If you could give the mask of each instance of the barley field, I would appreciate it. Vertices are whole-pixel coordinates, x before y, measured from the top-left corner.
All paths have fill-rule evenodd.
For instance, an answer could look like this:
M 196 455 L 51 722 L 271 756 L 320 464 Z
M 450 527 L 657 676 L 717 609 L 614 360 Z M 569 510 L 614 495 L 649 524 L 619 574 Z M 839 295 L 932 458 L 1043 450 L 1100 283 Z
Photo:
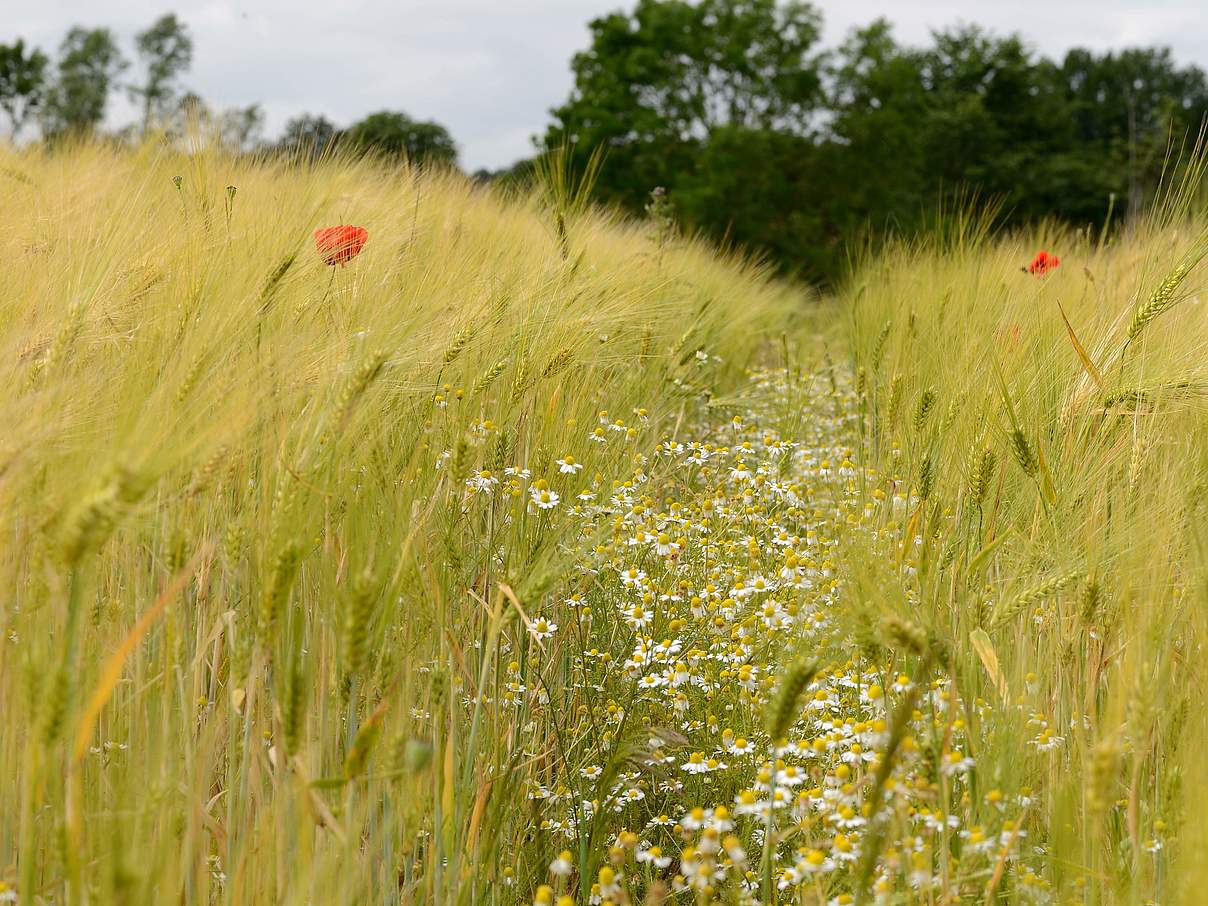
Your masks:
M 832 295 L 820 296 L 685 235 L 659 213 L 639 224 L 587 205 L 582 186 L 554 161 L 530 192 L 484 189 L 455 174 L 423 173 L 334 158 L 313 165 L 148 144 L 0 152 L 0 901 L 27 904 L 1034 904 L 1201 903 L 1208 876 L 1204 635 L 1208 618 L 1208 333 L 1202 299 L 1208 242 L 1195 159 L 1145 219 L 1101 235 L 1054 228 L 1000 237 L 960 215 L 942 237 L 887 247 Z M 365 246 L 333 255 L 315 229 L 363 226 Z

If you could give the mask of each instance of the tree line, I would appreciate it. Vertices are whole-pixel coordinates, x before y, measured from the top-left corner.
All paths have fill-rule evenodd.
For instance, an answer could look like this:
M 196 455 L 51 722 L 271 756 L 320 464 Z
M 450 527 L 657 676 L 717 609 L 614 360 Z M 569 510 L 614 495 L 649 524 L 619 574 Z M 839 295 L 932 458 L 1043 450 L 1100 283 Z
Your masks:
M 605 158 L 592 186 L 596 198 L 641 214 L 657 186 L 659 205 L 686 227 L 763 253 L 785 269 L 823 282 L 841 274 L 850 242 L 933 229 L 939 212 L 978 198 L 994 203 L 1004 225 L 1050 218 L 1097 229 L 1139 210 L 1156 192 L 1170 149 L 1195 138 L 1208 115 L 1208 84 L 1202 69 L 1176 64 L 1167 48 L 1140 48 L 1101 53 L 1074 47 L 1058 61 L 1035 54 L 1018 35 L 999 36 L 969 25 L 936 32 L 925 46 L 904 46 L 884 19 L 854 31 L 835 49 L 821 47 L 822 16 L 805 0 L 640 0 L 633 7 L 590 22 L 591 44 L 571 60 L 575 87 L 535 143 L 535 156 L 558 150 L 582 173 L 598 150 Z M 323 116 L 299 116 L 274 143 L 259 140 L 259 108 L 212 112 L 178 85 L 192 58 L 192 43 L 181 21 L 166 15 L 134 40 L 142 75 L 123 86 L 143 112 L 143 129 L 187 116 L 210 118 L 234 144 L 319 153 L 332 146 L 401 154 L 418 161 L 456 165 L 456 148 L 446 128 L 396 112 L 378 112 L 342 131 Z M 109 93 L 129 67 L 107 29 L 70 30 L 54 62 L 20 42 L 0 48 L 0 104 L 15 135 L 35 118 L 46 137 L 98 129 Z M 475 174 L 482 179 L 520 180 L 536 168 L 530 159 L 502 172 Z
M 1101 53 L 1075 47 L 1059 61 L 1038 57 L 1016 35 L 996 36 L 971 26 L 939 31 L 925 47 L 902 46 L 883 19 L 855 31 L 834 51 L 820 50 L 821 15 L 811 3 L 768 0 L 640 0 L 632 13 L 614 13 L 591 22 L 592 46 L 574 57 L 575 91 L 554 113 L 544 147 L 571 146 L 583 167 L 593 148 L 604 147 L 609 157 L 596 182 L 598 196 L 638 212 L 653 186 L 663 186 L 681 221 L 710 235 L 764 251 L 784 266 L 824 281 L 843 271 L 846 245 L 855 239 L 931 229 L 939 211 L 968 204 L 973 196 L 998 206 L 1001 223 L 1009 225 L 1050 218 L 1101 229 L 1112 215 L 1134 213 L 1155 193 L 1170 146 L 1195 140 L 1208 112 L 1208 85 L 1200 68 L 1177 65 L 1167 49 L 1147 48 Z
M 349 148 L 404 155 L 415 160 L 455 166 L 457 149 L 448 131 L 438 123 L 416 120 L 399 111 L 376 112 L 342 130 L 324 116 L 306 114 L 290 120 L 277 140 L 263 140 L 264 116 L 259 104 L 213 111 L 199 95 L 183 88 L 182 81 L 193 60 L 193 41 L 185 24 L 175 14 L 166 14 L 133 37 L 138 76 L 126 79 L 132 67 L 110 28 L 72 27 L 63 39 L 54 62 L 42 49 L 27 47 L 22 39 L 0 46 L 0 108 L 6 116 L 11 136 L 17 140 L 29 126 L 37 125 L 44 140 L 52 144 L 65 138 L 96 135 L 100 132 L 112 93 L 123 89 L 140 110 L 141 121 L 119 131 L 117 138 L 129 138 L 155 128 L 181 135 L 191 126 L 202 125 L 236 151 L 277 150 L 319 156 L 338 143 Z

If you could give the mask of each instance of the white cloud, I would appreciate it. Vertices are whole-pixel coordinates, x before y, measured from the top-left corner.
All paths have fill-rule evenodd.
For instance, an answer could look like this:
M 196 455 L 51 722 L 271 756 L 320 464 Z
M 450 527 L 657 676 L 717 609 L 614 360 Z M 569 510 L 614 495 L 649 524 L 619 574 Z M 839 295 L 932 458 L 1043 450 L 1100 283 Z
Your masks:
M 548 110 L 565 99 L 571 88 L 570 58 L 588 43 L 588 20 L 633 2 L 629 0 L 252 0 L 201 0 L 175 8 L 195 38 L 194 66 L 185 82 L 217 107 L 262 103 L 270 135 L 279 131 L 287 119 L 304 111 L 322 114 L 343 125 L 379 109 L 401 109 L 416 117 L 435 119 L 450 128 L 468 168 L 503 166 L 530 152 L 529 138 L 548 123 Z M 998 32 L 1018 31 L 1039 52 L 1057 56 L 1073 45 L 1102 49 L 1140 44 L 1170 44 L 1180 62 L 1208 63 L 1208 21 L 1198 0 L 1116 0 L 1061 2 L 1034 0 L 822 0 L 827 44 L 837 43 L 849 29 L 883 15 L 893 21 L 899 41 L 924 42 L 931 29 L 972 21 Z M 0 30 L 0 42 L 19 37 L 52 51 L 72 24 L 112 26 L 130 54 L 133 34 L 169 9 L 164 0 L 131 0 L 100 6 L 93 0 L 61 0 L 19 5 L 8 0 Z M 129 104 L 115 97 L 110 118 L 120 122 L 134 118 Z

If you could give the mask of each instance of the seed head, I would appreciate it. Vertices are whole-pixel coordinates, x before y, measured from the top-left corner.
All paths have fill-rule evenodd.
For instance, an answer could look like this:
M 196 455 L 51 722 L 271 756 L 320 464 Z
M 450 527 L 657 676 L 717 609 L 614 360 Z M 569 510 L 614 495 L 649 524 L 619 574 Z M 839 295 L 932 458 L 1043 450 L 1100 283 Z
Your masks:
M 817 663 L 802 657 L 789 665 L 782 675 L 776 697 L 772 701 L 765 715 L 767 729 L 774 744 L 785 735 L 798 716 L 800 698 L 806 687 L 817 671 Z

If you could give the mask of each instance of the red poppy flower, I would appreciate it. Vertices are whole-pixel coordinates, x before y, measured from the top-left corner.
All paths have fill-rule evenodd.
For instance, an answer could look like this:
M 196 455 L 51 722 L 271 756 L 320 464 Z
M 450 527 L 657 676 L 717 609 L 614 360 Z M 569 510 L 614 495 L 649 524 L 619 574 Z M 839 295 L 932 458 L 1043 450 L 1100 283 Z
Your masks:
M 314 236 L 317 250 L 327 265 L 332 266 L 349 262 L 361 252 L 368 238 L 367 230 L 363 227 L 347 225 L 315 229 Z
M 1028 273 L 1036 275 L 1043 275 L 1058 266 L 1060 262 L 1058 257 L 1050 254 L 1044 250 L 1040 250 L 1026 269 Z

